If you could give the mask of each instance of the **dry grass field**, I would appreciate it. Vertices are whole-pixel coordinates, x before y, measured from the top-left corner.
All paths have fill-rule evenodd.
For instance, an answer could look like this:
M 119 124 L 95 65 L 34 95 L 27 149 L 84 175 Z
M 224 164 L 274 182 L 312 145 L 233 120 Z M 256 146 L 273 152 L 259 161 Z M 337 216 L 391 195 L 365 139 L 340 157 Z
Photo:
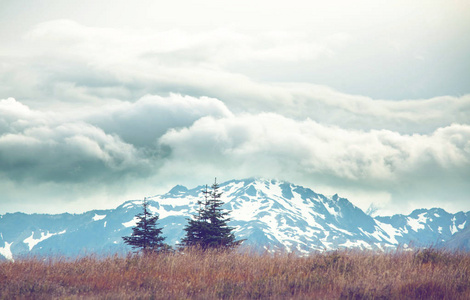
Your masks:
M 339 251 L 302 257 L 292 254 L 266 255 L 210 251 L 204 252 L 195 250 L 178 253 L 157 254 L 148 256 L 130 255 L 126 257 L 88 257 L 73 259 L 57 258 L 45 260 L 34 258 L 20 259 L 14 262 L 0 262 L 0 299 L 7 299 L 470 299 L 470 253 L 448 253 L 430 249 L 413 252 L 377 253 L 354 251 Z

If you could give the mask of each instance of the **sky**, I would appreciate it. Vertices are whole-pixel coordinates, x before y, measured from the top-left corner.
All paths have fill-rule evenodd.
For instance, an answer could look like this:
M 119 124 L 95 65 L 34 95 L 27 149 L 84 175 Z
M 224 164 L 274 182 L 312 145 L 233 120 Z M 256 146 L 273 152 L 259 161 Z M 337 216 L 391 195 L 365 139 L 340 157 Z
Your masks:
M 379 214 L 410 213 L 413 209 L 439 207 L 451 212 L 470 211 L 470 2 L 462 0 L 259 1 L 182 0 L 164 1 L 80 0 L 0 0 L 0 214 L 19 211 L 29 213 L 78 213 L 93 209 L 113 208 L 127 200 L 164 193 L 177 184 L 193 187 L 212 182 L 256 177 L 289 181 L 326 195 L 338 194 L 364 210 L 373 205 Z

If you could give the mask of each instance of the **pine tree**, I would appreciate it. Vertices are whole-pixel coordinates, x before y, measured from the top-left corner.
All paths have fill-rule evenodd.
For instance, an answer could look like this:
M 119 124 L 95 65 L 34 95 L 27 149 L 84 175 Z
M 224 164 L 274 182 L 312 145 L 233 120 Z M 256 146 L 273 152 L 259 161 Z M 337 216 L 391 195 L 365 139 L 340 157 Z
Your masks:
M 206 184 L 205 190 L 202 191 L 204 197 L 204 201 L 198 200 L 199 209 L 197 209 L 197 214 L 193 215 L 193 219 L 188 219 L 188 225 L 184 229 L 186 233 L 185 237 L 181 240 L 181 244 L 185 246 L 195 246 L 202 245 L 204 240 L 205 233 L 207 230 L 207 221 L 205 218 L 205 211 L 208 204 L 208 200 L 210 193 Z
M 157 228 L 158 215 L 153 216 L 150 212 L 148 208 L 148 203 L 145 197 L 142 205 L 143 209 L 143 212 L 136 215 L 136 217 L 138 220 L 135 227 L 133 227 L 133 231 L 131 236 L 123 237 L 125 243 L 129 245 L 134 249 L 138 249 L 142 250 L 144 254 L 166 250 L 170 248 L 167 244 L 162 242 L 166 239 L 162 235 L 162 228 Z
M 229 212 L 223 210 L 222 207 L 224 203 L 220 200 L 222 194 L 219 190 L 219 186 L 215 180 L 214 184 L 212 186 L 212 191 L 208 191 L 207 184 L 205 190 L 202 191 L 204 195 L 204 201 L 198 201 L 199 207 L 197 211 L 197 215 L 194 215 L 192 219 L 189 219 L 188 224 L 184 229 L 187 233 L 181 242 L 184 246 L 198 246 L 203 249 L 214 248 L 232 248 L 240 244 L 243 241 L 236 241 L 233 233 L 232 232 L 234 228 L 228 226 L 226 223 L 230 221 Z

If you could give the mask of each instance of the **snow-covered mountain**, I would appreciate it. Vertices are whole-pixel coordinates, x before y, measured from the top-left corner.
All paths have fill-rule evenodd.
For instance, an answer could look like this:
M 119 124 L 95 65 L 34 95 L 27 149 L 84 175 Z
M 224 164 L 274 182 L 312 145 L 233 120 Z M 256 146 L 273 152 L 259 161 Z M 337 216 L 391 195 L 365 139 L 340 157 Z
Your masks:
M 468 232 L 470 212 L 451 214 L 439 208 L 414 210 L 410 215 L 396 215 L 389 217 L 371 217 L 347 200 L 336 195 L 329 197 L 316 193 L 311 189 L 285 182 L 273 180 L 247 179 L 229 181 L 221 184 L 222 199 L 225 203 L 224 208 L 230 210 L 232 219 L 229 225 L 234 227 L 237 238 L 246 240 L 243 245 L 256 249 L 273 251 L 279 250 L 303 252 L 320 251 L 342 248 L 354 248 L 380 250 L 445 244 L 461 232 Z M 124 253 L 130 250 L 120 237 L 130 235 L 135 222 L 134 216 L 142 210 L 140 199 L 126 202 L 114 209 L 90 211 L 82 214 L 60 214 L 56 215 L 15 213 L 0 215 L 0 258 L 12 259 L 25 255 L 54 255 L 75 256 L 88 253 L 108 254 L 119 252 Z M 167 244 L 176 245 L 183 236 L 183 228 L 197 207 L 197 200 L 201 198 L 202 186 L 191 189 L 181 186 L 176 186 L 167 193 L 148 198 L 151 211 L 160 216 L 159 224 L 163 229 Z

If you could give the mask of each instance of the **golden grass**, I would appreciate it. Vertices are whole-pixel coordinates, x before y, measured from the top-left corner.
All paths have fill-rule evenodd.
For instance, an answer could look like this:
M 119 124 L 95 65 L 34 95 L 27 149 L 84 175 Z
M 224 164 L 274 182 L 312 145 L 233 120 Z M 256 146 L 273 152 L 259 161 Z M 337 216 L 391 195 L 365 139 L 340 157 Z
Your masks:
M 339 251 L 302 257 L 293 254 L 265 255 L 232 252 L 188 250 L 183 253 L 169 253 L 144 256 L 132 255 L 125 257 L 114 256 L 101 258 L 91 256 L 73 260 L 61 258 L 44 260 L 32 258 L 0 263 L 0 299 L 49 299 L 53 298 L 68 299 L 235 299 L 470 299 L 470 254 L 441 252 L 432 249 L 416 252 L 377 253 L 353 251 Z

